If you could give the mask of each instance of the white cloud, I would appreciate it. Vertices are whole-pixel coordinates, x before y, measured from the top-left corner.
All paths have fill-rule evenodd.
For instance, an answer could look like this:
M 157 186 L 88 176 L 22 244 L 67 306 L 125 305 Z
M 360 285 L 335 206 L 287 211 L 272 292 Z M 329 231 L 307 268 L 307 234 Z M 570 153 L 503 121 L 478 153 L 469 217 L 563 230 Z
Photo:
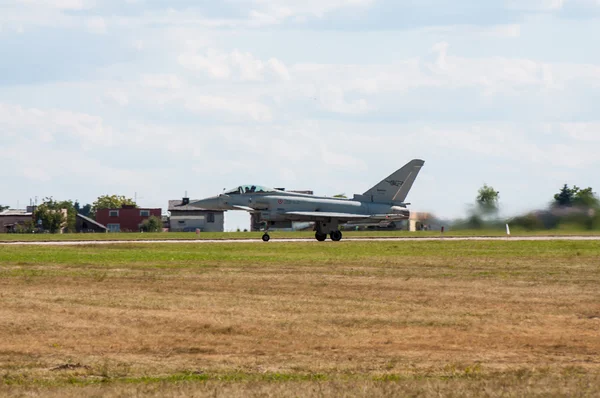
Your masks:
M 92 17 L 87 19 L 86 24 L 87 30 L 93 33 L 100 34 L 106 33 L 107 27 L 104 18 L 97 16 L 96 17 Z
M 521 35 L 521 25 L 517 24 L 509 24 L 505 25 L 498 25 L 487 28 L 481 28 L 481 34 L 488 35 L 493 37 L 514 38 L 519 38 Z
M 111 103 L 115 103 L 123 107 L 128 105 L 129 103 L 129 97 L 126 91 L 117 89 L 113 89 L 115 90 L 110 90 L 106 92 L 105 97 L 106 100 Z
M 199 95 L 188 98 L 185 102 L 185 108 L 195 113 L 208 114 L 215 112 L 223 112 L 251 119 L 260 122 L 269 122 L 272 118 L 272 113 L 268 106 L 255 101 L 247 101 L 233 97 L 211 96 Z
M 327 87 L 320 88 L 318 92 L 318 99 L 323 108 L 332 112 L 346 114 L 359 114 L 368 112 L 370 108 L 366 100 L 364 99 L 360 99 L 353 101 L 346 100 L 344 91 L 342 88 L 334 86 L 325 86 Z
M 208 49 L 202 53 L 192 52 L 188 52 L 181 54 L 178 58 L 179 64 L 187 69 L 201 71 L 216 79 L 225 79 L 234 78 L 244 81 L 262 81 L 269 75 L 284 80 L 290 80 L 290 74 L 284 63 L 278 59 L 272 58 L 265 62 L 255 57 L 250 52 L 242 52 L 236 49 L 230 53 L 225 53 L 212 49 Z
M 74 138 L 80 140 L 85 150 L 97 146 L 111 146 L 115 137 L 111 129 L 104 126 L 103 120 L 99 117 L 86 114 L 56 109 L 41 110 L 34 108 L 26 108 L 16 105 L 0 103 L 0 122 L 8 136 L 23 137 L 33 140 L 38 140 L 45 143 L 49 143 L 59 139 L 69 139 Z
M 507 7 L 513 9 L 519 10 L 538 11 L 553 11 L 562 9 L 565 3 L 569 0 L 506 0 Z
M 365 8 L 373 4 L 375 0 L 306 0 L 302 1 L 290 0 L 250 0 L 250 2 L 255 8 L 250 13 L 251 19 L 260 25 L 277 24 L 283 22 L 286 18 L 294 17 L 299 21 L 299 17 L 310 16 L 320 18 L 324 17 L 326 14 L 339 9 L 352 7 L 361 8 Z
M 461 38 L 470 38 L 478 36 L 484 38 L 490 37 L 495 38 L 515 39 L 521 37 L 521 25 L 519 24 L 477 25 L 460 24 L 462 25 L 452 25 L 421 28 L 416 31 L 420 34 L 424 34 L 428 35 L 435 34 L 438 36 L 445 37 L 450 36 Z
M 212 77 L 220 79 L 225 79 L 230 77 L 231 71 L 229 57 L 225 54 L 219 53 L 212 49 L 208 49 L 204 55 L 189 53 L 181 54 L 178 59 L 180 65 L 191 70 L 197 70 L 206 72 Z
M 596 7 L 600 7 L 600 0 L 506 0 L 506 6 L 510 9 L 534 12 L 544 12 L 557 13 L 566 10 L 570 8 L 582 10 L 591 9 L 595 9 Z
M 270 58 L 272 59 L 269 59 L 267 64 L 268 68 L 269 69 L 277 76 L 283 80 L 290 80 L 291 78 L 290 74 L 287 68 L 283 62 L 275 58 Z
M 429 56 L 412 58 L 388 64 L 352 65 L 297 64 L 290 68 L 298 85 L 315 85 L 319 87 L 337 87 L 338 93 L 337 98 L 340 98 L 339 92 L 343 93 L 342 97 L 350 93 L 373 95 L 385 93 L 402 93 L 421 88 L 449 89 L 464 88 L 473 88 L 485 96 L 507 95 L 520 97 L 524 92 L 531 94 L 564 89 L 577 80 L 587 86 L 600 86 L 600 67 L 594 65 L 559 63 L 554 64 L 525 59 L 500 57 L 476 58 L 468 58 L 452 54 L 452 48 L 447 42 L 440 42 L 434 46 Z
M 358 156 L 357 152 L 353 152 L 357 154 L 357 155 L 353 156 L 348 154 L 339 153 L 328 148 L 326 144 L 321 144 L 320 147 L 321 156 L 321 160 L 322 164 L 329 166 L 334 166 L 341 169 L 348 170 L 349 172 L 357 170 L 363 170 L 367 169 L 365 162 Z
M 88 8 L 94 5 L 94 1 L 78 0 L 17 0 L 17 3 L 27 6 L 32 6 L 65 10 L 78 10 Z
M 600 143 L 600 122 L 580 122 L 578 123 L 564 123 L 560 124 L 560 128 L 567 133 L 569 137 L 575 140 L 580 141 L 587 142 L 591 144 L 596 143 Z
M 171 74 L 148 74 L 142 76 L 142 81 L 141 83 L 143 87 L 153 88 L 158 89 L 178 89 L 182 87 L 182 83 L 180 79 L 177 75 Z

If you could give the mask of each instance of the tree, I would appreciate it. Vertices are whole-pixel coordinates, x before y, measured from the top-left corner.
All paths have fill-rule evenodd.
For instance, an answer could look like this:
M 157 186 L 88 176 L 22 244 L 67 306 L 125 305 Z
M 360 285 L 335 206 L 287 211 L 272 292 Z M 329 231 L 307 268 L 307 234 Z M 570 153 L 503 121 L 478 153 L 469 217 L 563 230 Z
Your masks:
M 5 210 L 9 209 L 9 206 L 4 206 L 0 205 L 0 212 L 4 211 Z
M 74 207 L 78 214 L 80 214 L 89 218 L 92 206 L 91 204 L 86 204 L 85 206 L 81 207 L 81 206 L 77 200 L 76 200 L 74 204 Z
M 558 193 L 554 195 L 554 205 L 560 207 L 570 207 L 574 206 L 583 207 L 600 207 L 600 201 L 591 187 L 585 189 L 581 189 L 575 185 L 571 188 L 565 183 L 563 187 Z
M 564 184 L 563 188 L 559 192 L 559 193 L 554 195 L 554 205 L 561 207 L 569 207 L 573 205 L 573 199 L 578 189 L 575 185 L 573 189 L 569 188 L 567 184 Z
M 64 228 L 65 232 L 69 232 L 71 233 L 76 232 L 76 216 L 77 212 L 72 201 L 68 200 L 60 201 L 56 201 L 51 197 L 45 198 L 42 204 L 36 208 L 35 216 L 35 220 L 42 220 L 42 227 L 50 232 L 55 233 Z M 55 213 L 61 213 L 63 209 L 67 211 L 66 217 L 62 216 L 62 220 L 57 227 L 58 218 Z
M 75 210 L 73 202 L 69 200 L 58 202 L 57 206 L 59 210 L 62 209 L 66 209 L 67 211 L 66 228 L 65 232 L 74 233 L 76 232 L 76 219 L 77 211 Z
M 593 191 L 591 187 L 586 188 L 582 190 L 582 189 L 578 190 L 575 195 L 573 202 L 575 206 L 587 207 L 588 208 L 594 207 L 595 208 L 600 206 L 600 202 L 597 196 Z
M 497 212 L 499 208 L 499 192 L 492 187 L 485 184 L 478 191 L 478 195 L 476 199 L 477 206 L 481 213 L 486 214 L 493 214 Z
M 124 205 L 130 205 L 137 206 L 133 199 L 124 196 L 112 195 L 102 195 L 92 204 L 90 214 L 93 217 L 95 217 L 96 212 L 101 209 L 120 209 Z
M 51 198 L 45 198 L 42 204 L 37 207 L 34 214 L 34 219 L 37 221 L 41 221 L 41 227 L 46 230 L 52 233 L 57 233 L 65 226 L 66 218 L 60 208 L 59 203 L 55 201 Z
M 145 232 L 162 232 L 163 227 L 162 220 L 156 216 L 152 216 L 145 220 L 144 220 L 141 226 L 141 230 Z

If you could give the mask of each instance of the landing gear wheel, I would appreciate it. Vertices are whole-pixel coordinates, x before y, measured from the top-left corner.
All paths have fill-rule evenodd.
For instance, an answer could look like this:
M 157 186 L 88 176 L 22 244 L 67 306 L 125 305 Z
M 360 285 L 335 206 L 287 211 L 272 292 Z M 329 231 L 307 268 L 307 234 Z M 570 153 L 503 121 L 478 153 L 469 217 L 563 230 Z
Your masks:
M 315 232 L 315 238 L 320 242 L 326 241 L 327 235 L 322 233 L 317 232 L 316 234 Z
M 342 238 L 342 232 L 340 231 L 332 231 L 330 234 L 331 240 L 334 241 L 340 241 Z
M 262 237 L 262 239 L 264 242 L 268 242 L 270 239 L 270 235 L 265 233 Z

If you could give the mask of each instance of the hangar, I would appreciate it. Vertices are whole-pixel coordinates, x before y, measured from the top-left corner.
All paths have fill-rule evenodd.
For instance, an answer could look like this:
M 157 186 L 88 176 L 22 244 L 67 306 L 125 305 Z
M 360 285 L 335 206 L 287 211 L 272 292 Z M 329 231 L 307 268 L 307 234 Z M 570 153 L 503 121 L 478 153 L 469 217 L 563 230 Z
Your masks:
M 190 201 L 189 197 L 178 200 L 169 200 L 168 210 L 170 214 L 169 223 L 169 231 L 174 232 L 192 232 L 198 229 L 203 232 L 224 232 L 224 211 L 211 211 L 195 207 L 189 206 Z

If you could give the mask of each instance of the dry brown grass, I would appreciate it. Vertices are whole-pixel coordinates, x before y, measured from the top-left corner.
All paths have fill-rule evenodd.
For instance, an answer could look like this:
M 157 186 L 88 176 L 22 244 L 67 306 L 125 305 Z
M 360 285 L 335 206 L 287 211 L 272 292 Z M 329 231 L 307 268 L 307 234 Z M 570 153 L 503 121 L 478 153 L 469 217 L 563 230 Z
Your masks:
M 594 241 L 563 245 L 553 253 L 532 253 L 529 248 L 536 243 L 463 243 L 401 245 L 385 242 L 331 246 L 293 244 L 271 245 L 265 255 L 263 245 L 143 246 L 64 248 L 0 248 L 0 326 L 0 394 L 61 396 L 66 394 L 179 396 L 223 394 L 228 396 L 409 395 L 590 395 L 600 394 L 600 245 Z M 135 260 L 121 261 L 102 258 L 109 251 L 137 252 Z M 105 386 L 85 385 L 107 380 Z M 184 257 L 178 250 L 201 258 Z M 43 260 L 35 250 L 44 251 Z

